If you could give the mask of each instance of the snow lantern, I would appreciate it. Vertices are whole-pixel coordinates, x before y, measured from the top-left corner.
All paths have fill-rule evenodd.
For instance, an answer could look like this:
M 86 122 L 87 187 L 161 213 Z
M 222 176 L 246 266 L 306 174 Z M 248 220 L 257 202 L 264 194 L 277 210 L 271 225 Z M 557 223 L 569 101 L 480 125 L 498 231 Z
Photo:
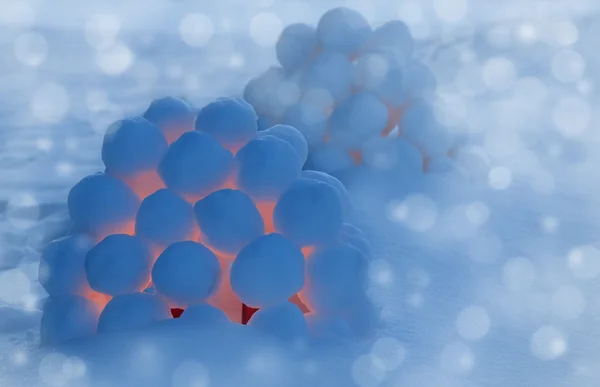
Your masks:
M 251 104 L 259 115 L 259 130 L 267 130 L 277 124 L 289 125 L 299 130 L 307 142 L 309 151 L 307 167 L 332 173 L 362 165 L 377 169 L 396 169 L 413 174 L 448 172 L 456 167 L 452 158 L 455 144 L 449 130 L 438 122 L 434 113 L 433 99 L 436 89 L 436 78 L 428 67 L 417 58 L 414 52 L 414 41 L 406 24 L 400 21 L 390 21 L 374 29 L 361 14 L 349 8 L 339 7 L 325 13 L 316 26 L 300 23 L 287 26 L 280 35 L 275 48 L 280 66 L 273 66 L 248 82 L 244 91 L 244 99 Z
M 73 234 L 51 242 L 42 255 L 39 280 L 50 296 L 43 310 L 41 336 L 43 344 L 53 344 L 97 333 L 132 330 L 171 318 L 201 328 L 206 325 L 234 323 L 245 324 L 287 340 L 320 334 L 321 327 L 310 322 L 322 316 L 332 316 L 352 327 L 351 321 L 359 310 L 374 310 L 365 296 L 370 246 L 362 231 L 352 224 L 352 207 L 348 193 L 340 181 L 321 171 L 301 171 L 308 152 L 307 142 L 298 130 L 288 125 L 278 125 L 259 133 L 255 109 L 241 98 L 220 98 L 198 110 L 179 99 L 169 97 L 153 101 L 143 116 L 121 120 L 108 127 L 101 152 L 106 171 L 82 178 L 68 193 L 68 209 L 74 225 Z M 351 332 L 359 336 L 365 333 L 363 328 Z

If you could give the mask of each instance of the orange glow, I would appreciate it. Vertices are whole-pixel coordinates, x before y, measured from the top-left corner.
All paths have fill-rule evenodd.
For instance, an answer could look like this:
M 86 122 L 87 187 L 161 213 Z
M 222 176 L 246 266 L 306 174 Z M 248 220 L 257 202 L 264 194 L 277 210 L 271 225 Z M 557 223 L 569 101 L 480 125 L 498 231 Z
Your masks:
M 387 137 L 393 130 L 399 122 L 401 118 L 404 109 L 401 107 L 394 107 L 387 105 L 388 113 L 388 121 L 385 128 L 381 133 L 381 137 Z M 401 128 L 399 128 L 398 135 L 401 135 Z
M 219 189 L 238 189 L 236 179 L 232 176 L 228 178 Z
M 300 298 L 298 294 L 296 294 L 289 299 L 289 301 L 293 303 L 300 308 L 303 313 L 305 314 L 310 313 L 310 310 L 306 305 Z
M 259 201 L 255 202 L 256 206 L 260 213 L 263 219 L 265 227 L 265 234 L 275 233 L 275 228 L 273 219 L 273 215 L 274 209 L 276 205 L 276 201 Z
M 99 311 L 100 312 L 102 312 L 105 307 L 112 297 L 95 291 L 90 288 L 84 292 L 83 296 L 91 301 L 95 304 Z
M 110 235 L 117 234 L 135 235 L 135 220 L 129 220 L 129 221 L 119 224 L 101 231 L 94 235 L 96 243 L 100 242 L 108 236 Z
M 362 162 L 362 152 L 359 150 L 350 150 L 349 153 L 351 157 L 352 157 L 354 161 L 354 165 L 357 166 L 361 164 Z
M 310 304 L 308 300 L 307 290 L 309 285 L 308 285 L 307 281 L 301 291 L 297 293 L 296 298 L 297 296 L 297 301 L 294 300 L 293 302 L 300 307 L 303 308 L 308 311 L 314 310 L 314 309 Z M 301 304 L 302 306 L 299 305 Z
M 303 246 L 301 250 L 306 260 L 313 252 L 314 250 L 314 247 L 312 246 Z
M 207 303 L 220 309 L 228 316 L 231 321 L 238 323 L 242 323 L 242 303 L 233 290 L 230 281 L 230 265 L 231 261 L 227 258 L 218 256 L 222 271 L 221 282 L 217 290 L 207 301 Z
M 189 125 L 173 125 L 166 128 L 163 133 L 169 145 L 176 141 L 185 133 L 194 130 L 193 125 L 187 126 Z
M 155 170 L 151 170 L 137 174 L 136 176 L 125 179 L 124 180 L 129 186 L 138 196 L 142 200 L 151 194 L 162 188 L 166 188 L 164 183 L 158 174 Z

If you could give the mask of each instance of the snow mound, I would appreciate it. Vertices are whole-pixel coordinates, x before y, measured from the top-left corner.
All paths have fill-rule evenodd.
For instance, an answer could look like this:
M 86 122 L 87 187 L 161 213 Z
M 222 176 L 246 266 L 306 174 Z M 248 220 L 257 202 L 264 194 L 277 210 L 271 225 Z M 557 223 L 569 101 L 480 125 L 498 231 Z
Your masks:
M 371 247 L 362 231 L 351 224 L 353 208 L 348 192 L 339 180 L 323 172 L 301 169 L 308 155 L 307 141 L 297 128 L 287 125 L 278 125 L 258 133 L 258 118 L 251 104 L 239 98 L 220 98 L 198 110 L 177 98 L 166 97 L 152 102 L 142 117 L 122 119 L 109 127 L 102 150 L 106 171 L 83 178 L 70 190 L 68 204 L 74 234 L 52 242 L 45 248 L 40 265 L 40 281 L 50 295 L 44 309 L 41 327 L 43 344 L 55 344 L 95 334 L 138 330 L 144 327 L 165 324 L 180 318 L 188 330 L 232 322 L 252 325 L 255 332 L 264 332 L 285 341 L 327 336 L 308 327 L 304 314 L 310 312 L 322 313 L 344 322 L 355 336 L 365 336 L 359 309 L 369 310 L 372 305 L 363 302 L 366 298 L 367 261 Z M 350 322 L 352 311 L 356 312 L 357 322 Z M 332 31 L 324 31 L 334 43 Z
M 357 11 L 339 6 L 323 14 L 316 27 L 301 23 L 292 24 L 283 29 L 275 46 L 276 56 L 281 67 L 272 67 L 249 81 L 244 91 L 244 99 L 255 108 L 259 118 L 259 129 L 271 132 L 280 125 L 290 125 L 298 129 L 305 138 L 309 152 L 306 167 L 335 174 L 361 165 L 376 170 L 399 171 L 403 174 L 408 169 L 415 173 L 445 173 L 459 169 L 454 163 L 446 160 L 442 163 L 436 160 L 442 156 L 450 158 L 458 145 L 450 129 L 438 120 L 435 105 L 436 78 L 431 70 L 416 58 L 414 50 L 415 42 L 406 24 L 395 19 L 375 28 Z M 407 140 L 414 149 L 405 149 Z

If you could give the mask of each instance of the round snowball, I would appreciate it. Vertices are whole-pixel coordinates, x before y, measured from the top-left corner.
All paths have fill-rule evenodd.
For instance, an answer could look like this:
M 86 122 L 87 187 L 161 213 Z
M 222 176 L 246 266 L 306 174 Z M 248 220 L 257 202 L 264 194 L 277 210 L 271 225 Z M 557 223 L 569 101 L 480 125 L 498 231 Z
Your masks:
M 102 312 L 98 322 L 98 333 L 125 331 L 140 328 L 156 322 L 171 318 L 171 314 L 169 306 L 159 297 L 145 293 L 131 293 L 129 294 L 119 295 L 111 299 Z
M 257 114 L 267 116 L 274 118 L 282 115 L 286 107 L 278 97 L 276 92 L 285 79 L 285 73 L 284 68 L 272 66 L 259 76 L 252 79 L 248 82 L 244 90 L 243 95 L 244 99 L 253 107 Z
M 354 10 L 344 7 L 339 7 L 328 11 L 320 18 L 317 28 L 317 34 L 322 46 L 326 49 L 338 51 L 348 55 L 353 55 L 360 51 L 367 42 L 372 30 L 367 20 L 361 14 Z
M 348 150 L 348 149 L 335 143 L 326 143 L 314 148 L 309 156 L 309 162 L 312 168 L 323 171 L 327 173 L 333 173 L 349 169 L 355 167 L 355 161 Z
M 277 42 L 275 47 L 277 59 L 284 69 L 289 73 L 295 72 L 305 66 L 310 60 L 312 55 L 317 49 L 318 42 L 316 34 L 316 29 L 304 23 L 295 23 L 284 28 Z
M 138 197 L 123 181 L 103 173 L 87 176 L 73 186 L 68 196 L 68 204 L 69 214 L 74 224 L 74 228 L 80 231 L 95 234 L 108 231 L 112 228 L 125 222 L 133 221 L 140 202 Z
M 218 308 L 208 304 L 197 304 L 187 307 L 180 317 L 181 322 L 182 321 L 200 325 L 213 325 L 224 324 L 230 321 L 224 312 Z
M 242 302 L 249 306 L 259 308 L 276 305 L 285 301 L 302 289 L 304 282 L 304 257 L 299 247 L 286 238 L 279 234 L 269 234 L 256 239 L 241 250 L 232 264 L 230 274 L 232 288 Z
M 87 278 L 92 289 L 98 292 L 113 296 L 140 291 L 144 290 L 150 279 L 150 271 L 152 264 L 152 257 L 149 249 L 139 237 L 121 234 L 114 234 L 108 236 L 88 252 L 85 259 L 85 267 Z
M 290 107 L 285 113 L 282 119 L 282 122 L 295 128 L 301 132 L 307 143 L 309 145 L 313 146 L 322 142 L 326 134 L 329 116 L 324 110 L 312 104 L 301 102 Z
M 355 305 L 358 299 L 363 296 L 367 285 L 368 263 L 366 257 L 357 249 L 347 244 L 340 244 L 335 246 L 315 250 L 307 259 L 307 278 L 308 284 L 305 295 L 312 310 L 319 312 L 330 312 L 335 313 L 347 311 Z
M 414 40 L 406 23 L 399 20 L 394 20 L 386 23 L 374 30 L 369 39 L 369 48 L 379 48 L 383 47 L 395 50 L 396 51 L 404 56 L 409 57 L 412 55 L 414 48 Z
M 196 129 L 210 134 L 222 144 L 226 149 L 238 149 L 244 145 L 255 136 L 258 129 L 257 122 L 258 118 L 252 106 L 242 100 L 235 98 L 220 98 L 202 108 L 197 117 L 195 125 Z
M 325 172 L 312 170 L 304 170 L 301 175 L 302 178 L 310 179 L 322 182 L 328 184 L 336 189 L 340 197 L 344 214 L 344 219 L 352 218 L 353 212 L 353 207 L 350 195 L 345 187 L 341 181 Z
M 332 141 L 346 146 L 355 147 L 359 147 L 372 136 L 378 136 L 386 127 L 388 120 L 388 109 L 375 95 L 366 92 L 362 92 L 354 95 L 347 100 L 343 102 L 334 110 L 330 119 L 330 132 Z
M 212 193 L 196 203 L 194 207 L 196 218 L 202 232 L 206 238 L 207 244 L 223 252 L 236 254 L 243 247 L 255 239 L 264 234 L 265 227 L 263 219 L 258 209 L 250 197 L 239 190 L 223 189 Z
M 362 153 L 365 166 L 378 170 L 386 171 L 391 170 L 408 177 L 422 174 L 423 168 L 423 156 L 420 150 L 413 144 L 404 138 L 390 137 L 378 137 L 370 140 L 365 143 L 362 149 Z
M 365 257 L 370 258 L 372 255 L 372 248 L 365 235 L 357 227 L 347 223 L 343 223 L 341 231 L 339 241 L 352 246 L 359 250 Z
M 276 137 L 285 141 L 293 147 L 300 160 L 302 165 L 306 162 L 308 155 L 308 144 L 302 133 L 297 129 L 289 125 L 284 125 L 278 124 L 258 133 L 262 136 L 270 135 Z
M 276 199 L 301 173 L 302 164 L 294 148 L 287 142 L 271 135 L 265 135 L 252 140 L 237 152 L 235 159 L 237 171 L 237 183 L 239 188 L 255 199 L 264 200 Z
M 151 242 L 160 246 L 166 246 L 179 241 L 185 240 L 191 237 L 195 227 L 194 215 L 192 206 L 185 200 L 170 189 L 161 189 L 145 198 L 141 204 L 136 219 L 135 231 L 137 235 Z
M 218 288 L 221 271 L 220 264 L 215 254 L 202 244 L 190 241 L 173 243 L 160 255 L 152 269 L 152 279 L 156 293 L 164 297 L 172 306 L 184 307 L 190 304 L 203 302 Z
M 158 127 L 162 132 L 166 139 L 173 141 L 177 139 L 182 133 L 192 130 L 196 119 L 196 115 L 192 107 L 185 101 L 179 98 L 169 96 L 161 98 L 154 99 L 150 104 L 143 117 Z
M 301 246 L 325 244 L 336 240 L 340 232 L 343 220 L 343 209 L 338 191 L 330 185 L 316 180 L 300 178 L 286 191 L 282 195 L 275 207 L 273 216 L 276 229 L 291 240 Z
M 346 56 L 338 52 L 325 51 L 318 56 L 307 68 L 302 77 L 301 84 L 304 90 L 319 89 L 324 89 L 329 93 L 334 100 L 339 101 L 347 97 L 350 93 L 353 81 L 353 65 Z
M 301 310 L 295 304 L 288 302 L 279 305 L 263 308 L 256 312 L 249 321 L 248 325 L 261 331 L 286 341 L 293 341 L 306 339 L 308 336 L 308 326 L 305 318 Z
M 413 61 L 409 63 L 408 68 L 407 84 L 408 92 L 412 99 L 419 99 L 428 100 L 432 98 L 437 87 L 437 80 L 434 74 L 429 67 L 417 61 Z
M 127 178 L 132 177 L 139 173 L 155 169 L 165 153 L 168 145 L 165 138 L 159 128 L 144 118 L 140 117 L 122 119 L 111 125 L 104 138 L 102 149 L 102 159 L 106 167 L 107 172 L 116 176 Z
M 96 333 L 99 315 L 99 309 L 89 300 L 81 296 L 75 295 L 61 295 L 56 297 L 52 296 L 44 303 L 40 326 L 41 345 L 54 345 L 75 339 L 92 335 Z
M 168 188 L 181 195 L 204 196 L 225 183 L 233 167 L 233 155 L 208 133 L 193 131 L 184 134 L 171 145 L 159 165 L 158 172 Z
M 57 239 L 49 243 L 42 253 L 40 261 L 40 267 L 38 272 L 39 278 L 39 282 L 50 296 L 77 294 L 84 295 L 89 289 L 89 285 L 86 277 L 85 266 L 85 257 L 88 251 L 95 245 L 92 239 L 84 235 L 76 234 Z

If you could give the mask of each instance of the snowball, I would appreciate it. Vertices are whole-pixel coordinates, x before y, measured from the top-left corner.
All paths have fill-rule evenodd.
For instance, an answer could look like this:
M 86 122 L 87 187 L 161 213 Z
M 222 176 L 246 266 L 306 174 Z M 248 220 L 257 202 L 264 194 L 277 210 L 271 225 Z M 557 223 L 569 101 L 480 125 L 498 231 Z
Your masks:
M 236 150 L 242 147 L 251 139 L 255 136 L 258 129 L 257 120 L 258 118 L 252 106 L 243 100 L 235 98 L 220 98 L 215 101 L 203 107 L 200 111 L 197 117 L 195 126 L 197 130 L 208 133 L 221 143 L 222 146 L 228 149 Z
M 275 117 L 282 115 L 286 108 L 282 102 L 277 98 L 276 91 L 285 78 L 285 73 L 282 68 L 273 66 L 268 69 L 261 75 L 250 80 L 245 87 L 243 94 L 244 99 L 253 107 L 257 114 Z
M 270 307 L 262 308 L 255 313 L 249 321 L 248 325 L 266 333 L 270 334 L 287 341 L 292 341 L 306 339 L 308 336 L 308 328 L 306 320 L 301 310 L 294 304 L 286 301 L 285 303 Z
M 126 178 L 134 177 L 137 173 L 155 170 L 157 166 L 167 149 L 167 143 L 165 138 L 159 129 L 153 124 L 144 118 L 140 117 L 122 119 L 111 125 L 104 138 L 102 149 L 102 159 L 106 167 L 106 172 L 119 177 Z
M 113 296 L 144 290 L 150 279 L 150 271 L 152 264 L 152 257 L 149 249 L 139 237 L 121 234 L 114 234 L 108 236 L 88 252 L 85 259 L 85 270 L 91 288 L 98 292 Z
M 433 110 L 429 105 L 422 103 L 418 103 L 407 108 L 403 114 L 399 125 L 405 137 L 410 141 L 415 144 L 428 156 L 437 156 L 447 154 L 452 144 L 452 140 L 449 132 L 436 121 Z
M 382 170 L 393 170 L 402 176 L 408 177 L 422 174 L 423 168 L 423 156 L 417 147 L 404 138 L 390 137 L 375 137 L 365 142 L 362 148 L 363 161 L 366 167 Z
M 85 271 L 85 257 L 87 253 L 93 246 L 93 242 L 88 236 L 76 234 L 64 237 L 53 241 L 48 244 L 41 255 L 39 272 L 39 282 L 50 296 L 74 294 L 84 295 L 89 289 Z
M 407 24 L 399 20 L 394 20 L 386 23 L 374 30 L 370 37 L 368 44 L 370 48 L 379 48 L 383 47 L 395 50 L 399 54 L 409 57 L 413 52 L 415 43 L 408 27 Z
M 263 131 L 259 132 L 259 136 L 271 135 L 285 141 L 293 147 L 302 165 L 306 162 L 308 155 L 308 144 L 302 133 L 297 129 L 289 125 L 284 125 L 278 124 Z
M 357 53 L 367 42 L 371 33 L 371 28 L 367 20 L 358 12 L 345 7 L 339 7 L 330 10 L 323 15 L 320 19 L 317 28 L 317 35 L 324 49 L 338 51 L 350 55 Z
M 338 191 L 331 185 L 311 179 L 300 178 L 295 182 L 281 196 L 275 207 L 273 217 L 276 229 L 291 240 L 301 246 L 313 245 L 327 243 L 336 240 L 340 232 L 343 220 L 343 212 L 342 205 Z
M 169 96 L 155 99 L 151 102 L 143 117 L 160 129 L 167 140 L 171 142 L 176 140 L 185 132 L 193 130 L 196 118 L 196 114 L 190 105 L 182 99 Z
M 328 184 L 334 188 L 335 188 L 339 195 L 341 201 L 344 214 L 344 220 L 352 217 L 354 211 L 350 195 L 345 187 L 341 181 L 325 172 L 313 170 L 304 170 L 301 174 L 300 178 L 310 179 Z
M 408 93 L 413 100 L 420 99 L 430 99 L 435 93 L 437 86 L 437 81 L 433 72 L 425 65 L 417 61 L 413 61 L 408 65 L 407 86 Z
M 311 310 L 319 312 L 341 312 L 351 310 L 355 305 L 359 305 L 366 290 L 368 271 L 367 259 L 358 249 L 346 244 L 341 244 L 334 246 L 316 250 L 307 258 L 307 286 L 303 294 Z
M 301 174 L 302 164 L 294 148 L 287 142 L 279 138 L 270 135 L 266 135 L 252 140 L 239 150 L 235 157 L 237 172 L 237 183 L 239 188 L 255 199 L 263 200 L 275 199 Z
M 198 131 L 192 131 L 184 134 L 171 145 L 159 165 L 158 172 L 168 188 L 181 195 L 204 196 L 225 183 L 233 167 L 233 155 L 219 144 L 210 134 Z
M 68 204 L 69 214 L 74 224 L 74 228 L 80 231 L 96 234 L 108 231 L 114 227 L 133 220 L 139 205 L 139 199 L 133 191 L 122 181 L 109 175 L 101 173 L 87 176 L 73 186 L 68 195 Z
M 182 321 L 200 325 L 215 325 L 231 322 L 224 312 L 220 309 L 211 305 L 205 304 L 194 304 L 185 309 L 185 310 L 180 317 L 181 322 Z
M 194 211 L 202 233 L 206 238 L 207 244 L 223 252 L 236 254 L 243 247 L 255 239 L 264 234 L 265 226 L 261 214 L 250 197 L 239 190 L 223 189 L 210 194 L 195 204 Z
M 283 116 L 282 122 L 295 128 L 301 132 L 307 142 L 308 145 L 314 145 L 322 142 L 326 134 L 329 116 L 323 109 L 318 106 L 303 102 L 301 102 L 290 107 Z
M 302 68 L 307 64 L 317 49 L 317 40 L 315 28 L 303 23 L 295 23 L 284 28 L 277 42 L 275 47 L 277 59 L 284 69 L 289 73 L 293 73 Z
M 339 101 L 347 97 L 350 93 L 353 81 L 353 66 L 346 56 L 337 52 L 324 51 L 309 66 L 304 73 L 301 82 L 303 90 L 318 89 L 324 89 L 330 93 L 334 100 Z
M 192 236 L 195 226 L 194 214 L 192 206 L 185 200 L 170 189 L 161 189 L 145 198 L 141 204 L 136 219 L 135 230 L 137 235 L 151 242 L 160 246 L 167 246 L 175 242 L 186 240 Z
M 163 320 L 171 318 L 171 314 L 169 306 L 159 297 L 145 293 L 132 293 L 117 296 L 111 299 L 102 312 L 98 322 L 98 333 L 124 331 L 139 328 Z
M 358 59 L 354 71 L 355 85 L 360 89 L 371 92 L 388 105 L 397 107 L 403 104 L 406 100 L 408 91 L 406 85 L 407 74 L 408 70 L 406 64 L 402 59 L 395 56 L 392 52 L 384 50 L 378 50 L 378 51 L 366 54 Z
M 300 249 L 292 242 L 279 234 L 269 234 L 256 239 L 241 250 L 232 264 L 230 274 L 232 288 L 242 302 L 249 306 L 259 308 L 276 305 L 285 301 L 302 289 L 304 282 L 304 257 Z
M 372 248 L 370 244 L 365 236 L 362 231 L 355 226 L 347 223 L 343 223 L 341 230 L 339 240 L 341 242 L 352 246 L 359 250 L 365 257 L 370 258 L 372 255 Z
M 368 139 L 373 136 L 377 136 L 384 130 L 387 125 L 388 119 L 388 111 L 385 105 L 373 94 L 366 92 L 361 92 L 351 96 L 350 98 L 340 104 L 333 112 L 330 119 L 330 127 L 331 141 L 347 146 L 354 147 L 359 147 Z
M 355 161 L 348 150 L 338 144 L 330 143 L 326 143 L 314 148 L 309 156 L 311 167 L 328 173 L 332 173 L 342 171 L 351 168 L 355 166 Z
M 50 297 L 44 304 L 40 327 L 41 345 L 55 345 L 67 341 L 95 334 L 99 315 L 99 310 L 92 302 L 83 297 L 75 295 L 62 295 L 55 297 Z
M 215 254 L 202 244 L 190 241 L 173 243 L 160 255 L 152 269 L 152 279 L 156 293 L 164 297 L 172 306 L 183 307 L 190 304 L 203 302 L 218 288 L 221 271 L 220 264 Z

